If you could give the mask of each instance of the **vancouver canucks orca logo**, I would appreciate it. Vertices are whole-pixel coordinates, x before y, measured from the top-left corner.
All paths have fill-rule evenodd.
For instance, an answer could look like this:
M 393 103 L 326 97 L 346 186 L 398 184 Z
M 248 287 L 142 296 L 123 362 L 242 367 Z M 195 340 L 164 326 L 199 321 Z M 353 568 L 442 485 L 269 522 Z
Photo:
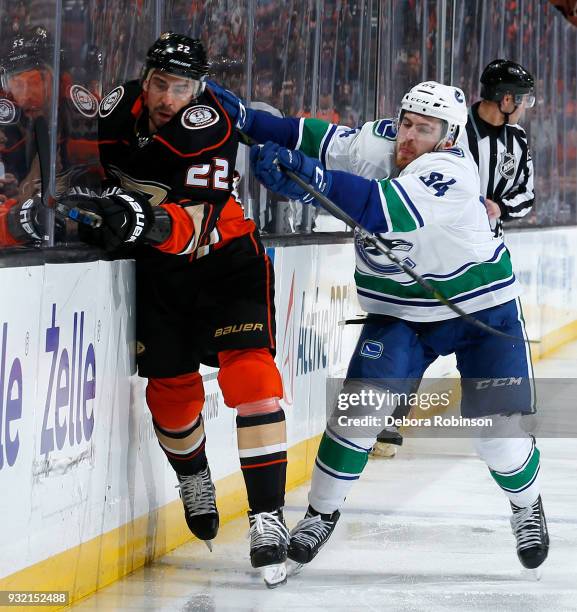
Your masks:
M 375 247 L 370 245 L 365 245 L 359 234 L 355 235 L 355 248 L 356 252 L 360 258 L 370 270 L 381 275 L 394 275 L 405 273 L 395 264 L 390 262 L 388 258 Z M 378 235 L 388 248 L 395 252 L 407 267 L 413 268 L 417 265 L 408 257 L 401 257 L 399 252 L 409 252 L 413 247 L 414 244 L 402 239 L 384 239 L 382 235 Z
M 373 128 L 373 135 L 384 138 L 390 141 L 396 141 L 397 136 L 396 121 L 389 119 L 384 119 L 374 123 Z

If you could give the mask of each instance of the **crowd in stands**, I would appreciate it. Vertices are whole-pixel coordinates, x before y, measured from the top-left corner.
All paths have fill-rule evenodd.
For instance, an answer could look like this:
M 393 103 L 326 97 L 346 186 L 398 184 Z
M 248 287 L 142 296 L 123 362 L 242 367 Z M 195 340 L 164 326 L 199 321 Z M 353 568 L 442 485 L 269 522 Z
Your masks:
M 98 99 L 115 85 L 140 75 L 140 59 L 159 30 L 174 30 L 203 40 L 212 61 L 212 76 L 246 99 L 264 103 L 288 116 L 316 117 L 332 122 L 355 126 L 378 116 L 391 116 L 397 111 L 394 102 L 413 84 L 424 79 L 449 80 L 464 90 L 471 104 L 479 97 L 479 72 L 488 61 L 498 56 L 518 60 L 536 74 L 538 103 L 523 121 L 533 146 L 537 200 L 534 211 L 524 224 L 577 223 L 577 107 L 574 100 L 577 81 L 577 65 L 571 59 L 577 54 L 576 3 L 571 1 L 509 0 L 445 3 L 446 13 L 441 12 L 442 2 L 427 0 L 394 0 L 380 3 L 363 0 L 328 0 L 320 4 L 313 0 L 256 0 L 255 4 L 240 0 L 168 0 L 162 4 L 161 24 L 157 24 L 156 3 L 146 0 L 64 0 L 62 8 L 59 97 L 70 83 L 79 83 Z M 34 171 L 26 112 L 16 121 L 3 122 L 3 106 L 0 100 L 0 203 L 18 196 Z M 0 28 L 4 56 L 14 37 L 32 27 L 43 26 L 55 37 L 54 3 L 47 0 L 4 0 Z M 70 130 L 61 113 L 58 141 L 65 153 Z M 56 163 L 59 172 L 66 174 L 73 163 L 73 156 L 61 153 Z M 54 49 L 46 51 L 47 70 L 52 69 Z M 0 98 L 10 99 L 10 92 L 0 92 Z M 439 25 L 445 14 L 445 28 Z

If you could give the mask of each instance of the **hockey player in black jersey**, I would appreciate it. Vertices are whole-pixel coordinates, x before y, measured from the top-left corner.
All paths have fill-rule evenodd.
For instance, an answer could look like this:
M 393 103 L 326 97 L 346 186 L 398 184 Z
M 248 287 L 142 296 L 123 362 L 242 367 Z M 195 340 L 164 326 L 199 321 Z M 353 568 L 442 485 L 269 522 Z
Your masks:
M 288 535 L 282 515 L 286 473 L 286 441 L 285 416 L 279 402 L 283 392 L 281 378 L 273 359 L 275 350 L 274 281 L 273 267 L 261 244 L 255 224 L 244 217 L 243 210 L 231 191 L 238 141 L 230 119 L 204 84 L 208 64 L 201 41 L 166 32 L 150 47 L 141 80 L 117 86 L 101 100 L 99 112 L 99 155 L 108 179 L 102 197 L 70 196 L 65 204 L 89 209 L 103 217 L 103 226 L 89 237 L 108 249 L 133 246 L 137 275 L 137 356 L 139 375 L 148 378 L 146 396 L 159 442 L 177 475 L 187 524 L 196 536 L 208 542 L 216 536 L 219 524 L 214 488 L 206 455 L 202 413 L 204 393 L 199 363 L 219 367 L 218 381 L 227 405 L 236 409 L 238 449 L 249 502 L 250 552 L 253 567 L 261 567 L 268 587 L 284 582 Z

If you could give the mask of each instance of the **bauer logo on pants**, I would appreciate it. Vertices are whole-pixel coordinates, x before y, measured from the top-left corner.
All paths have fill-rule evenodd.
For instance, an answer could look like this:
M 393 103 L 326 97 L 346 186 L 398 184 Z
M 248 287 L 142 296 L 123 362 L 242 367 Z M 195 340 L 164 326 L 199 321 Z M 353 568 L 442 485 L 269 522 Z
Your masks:
M 230 334 L 234 334 L 242 332 L 250 332 L 263 331 L 263 324 L 259 323 L 246 323 L 244 324 L 232 325 L 221 328 L 216 329 L 214 337 L 217 337 Z

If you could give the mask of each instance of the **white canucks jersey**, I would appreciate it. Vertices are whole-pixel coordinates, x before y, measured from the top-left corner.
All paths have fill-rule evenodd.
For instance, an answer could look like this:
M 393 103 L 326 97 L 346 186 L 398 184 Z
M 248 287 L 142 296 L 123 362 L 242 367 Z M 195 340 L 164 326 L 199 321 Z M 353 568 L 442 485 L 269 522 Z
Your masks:
M 393 123 L 387 119 L 368 123 L 356 130 L 307 119 L 301 121 L 300 149 L 322 160 L 328 169 L 341 170 L 368 178 L 378 179 L 378 189 L 372 189 L 366 207 L 365 227 L 381 235 L 400 258 L 466 312 L 471 313 L 505 303 L 519 295 L 519 287 L 512 270 L 510 255 L 502 240 L 493 236 L 484 204 L 480 198 L 480 181 L 477 168 L 469 152 L 456 147 L 443 151 L 425 154 L 407 166 L 398 177 L 393 178 L 395 137 Z M 436 321 L 457 317 L 455 313 L 441 303 L 375 249 L 367 248 L 357 242 L 355 277 L 360 303 L 365 311 L 387 315 L 413 321 Z M 374 129 L 384 122 L 383 137 Z M 354 197 L 352 188 L 340 198 Z M 306 125 L 311 121 L 317 122 L 311 129 Z
M 369 179 L 389 178 L 395 170 L 394 155 L 396 139 L 395 123 L 391 118 L 365 123 L 362 127 L 353 128 L 332 124 L 316 119 L 301 119 L 299 127 L 299 139 L 296 147 L 308 156 L 318 158 L 328 170 L 337 170 L 351 173 Z

